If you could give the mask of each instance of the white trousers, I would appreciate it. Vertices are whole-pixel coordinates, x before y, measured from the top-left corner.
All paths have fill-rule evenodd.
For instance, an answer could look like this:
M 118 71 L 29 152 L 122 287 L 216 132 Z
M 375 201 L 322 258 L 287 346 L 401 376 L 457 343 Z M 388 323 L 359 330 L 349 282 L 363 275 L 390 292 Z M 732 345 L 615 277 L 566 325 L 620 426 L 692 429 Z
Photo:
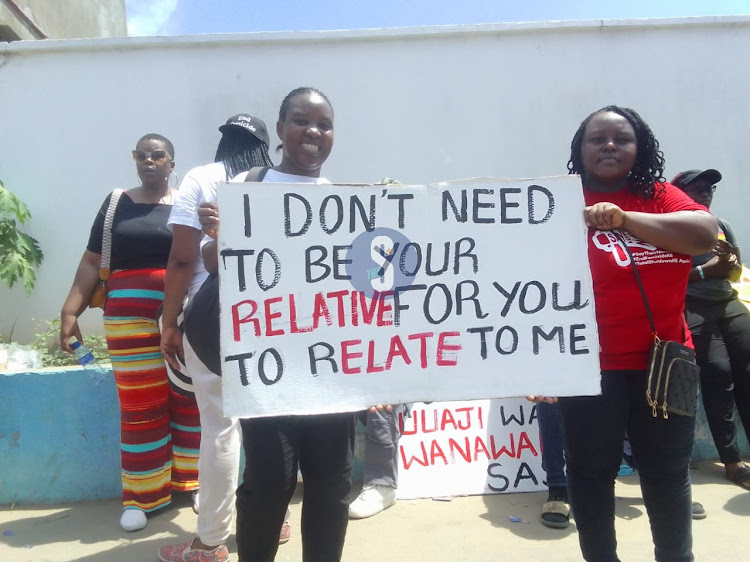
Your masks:
M 223 414 L 221 377 L 210 371 L 196 355 L 185 336 L 183 338 L 186 366 L 193 381 L 194 389 L 200 414 L 201 432 L 200 454 L 198 463 L 200 492 L 197 531 L 198 536 L 203 543 L 210 546 L 224 544 L 230 536 L 235 508 L 235 493 L 237 488 L 241 443 L 241 432 L 239 420 L 231 418 L 225 418 Z

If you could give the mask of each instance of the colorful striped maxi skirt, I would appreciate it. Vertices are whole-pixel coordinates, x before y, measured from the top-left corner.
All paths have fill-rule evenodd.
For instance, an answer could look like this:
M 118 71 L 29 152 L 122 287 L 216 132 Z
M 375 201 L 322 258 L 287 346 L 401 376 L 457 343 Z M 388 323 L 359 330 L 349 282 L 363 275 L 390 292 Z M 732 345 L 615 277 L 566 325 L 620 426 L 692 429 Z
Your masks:
M 121 420 L 121 446 L 123 501 L 124 509 L 135 508 L 150 512 L 170 504 L 172 491 L 190 491 L 198 488 L 198 474 L 197 465 L 200 443 L 200 419 L 196 399 L 178 394 L 170 388 L 165 364 L 160 351 L 160 333 L 155 319 L 156 313 L 164 298 L 165 269 L 134 269 L 114 272 L 107 283 L 108 296 L 104 311 L 104 327 L 119 397 Z

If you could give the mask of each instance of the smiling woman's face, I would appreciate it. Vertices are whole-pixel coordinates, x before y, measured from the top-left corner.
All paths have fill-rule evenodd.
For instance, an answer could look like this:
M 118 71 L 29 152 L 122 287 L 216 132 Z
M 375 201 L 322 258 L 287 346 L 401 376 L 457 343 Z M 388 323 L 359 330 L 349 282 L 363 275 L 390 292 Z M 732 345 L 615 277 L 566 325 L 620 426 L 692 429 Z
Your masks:
M 304 93 L 296 96 L 291 100 L 284 120 L 277 123 L 277 133 L 283 144 L 283 160 L 279 168 L 283 172 L 297 175 L 319 177 L 320 169 L 330 154 L 333 144 L 334 137 L 333 120 L 333 112 L 327 100 L 316 93 Z
M 626 118 L 614 112 L 607 111 L 596 114 L 589 121 L 584 131 L 581 147 L 581 156 L 583 168 L 586 177 L 587 187 L 594 189 L 601 188 L 614 190 L 622 187 L 628 175 L 634 166 L 637 158 L 637 141 L 635 130 Z

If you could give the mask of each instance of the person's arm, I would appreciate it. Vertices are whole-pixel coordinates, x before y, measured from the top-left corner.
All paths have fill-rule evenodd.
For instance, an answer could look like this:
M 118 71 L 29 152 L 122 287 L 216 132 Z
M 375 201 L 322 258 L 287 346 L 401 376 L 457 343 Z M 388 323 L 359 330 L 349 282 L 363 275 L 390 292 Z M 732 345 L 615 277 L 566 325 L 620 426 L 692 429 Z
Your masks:
M 212 239 L 203 243 L 201 249 L 202 257 L 206 270 L 211 274 L 218 274 L 218 259 L 217 244 L 215 239 Z
M 75 336 L 77 340 L 83 344 L 83 340 L 77 320 L 88 305 L 92 293 L 99 280 L 99 270 L 102 255 L 86 250 L 81 258 L 69 293 L 62 307 L 60 315 L 61 322 L 60 327 L 60 345 L 62 350 L 69 353 L 73 352 L 70 346 L 70 338 Z
M 700 255 L 712 250 L 716 244 L 718 232 L 716 220 L 711 214 L 705 211 L 678 211 L 671 213 L 655 214 L 651 213 L 629 212 L 625 213 L 624 229 L 642 240 L 664 250 L 689 255 Z
M 741 258 L 740 247 L 736 245 L 732 247 L 732 251 L 734 254 L 736 258 L 736 262 L 741 266 L 742 262 Z
M 216 239 L 218 235 L 218 230 L 220 221 L 219 219 L 218 206 L 214 203 L 204 202 L 200 204 L 198 211 L 199 220 L 204 234 L 212 238 Z
M 724 259 L 714 255 L 710 260 L 703 264 L 698 266 L 692 267 L 688 279 L 690 281 L 694 281 L 702 279 L 717 278 L 727 279 L 737 267 L 738 265 L 733 256 L 732 259 Z
M 718 230 L 715 218 L 707 211 L 679 211 L 664 213 L 647 213 L 632 211 L 625 211 L 613 203 L 603 202 L 585 208 L 584 215 L 587 226 L 602 230 L 622 229 L 646 242 L 664 250 L 689 255 L 700 255 L 712 251 L 717 242 Z
M 734 258 L 735 263 L 741 267 L 742 262 L 741 257 L 740 249 L 739 246 L 732 246 L 730 250 L 730 252 L 734 255 L 735 259 Z
M 172 243 L 166 269 L 164 300 L 162 307 L 162 331 L 160 349 L 166 361 L 176 369 L 180 368 L 176 357 L 183 358 L 183 338 L 177 324 L 177 319 L 183 306 L 184 300 L 190 286 L 198 259 L 199 245 L 201 237 L 200 225 L 197 220 L 197 210 L 203 195 L 203 186 L 212 181 L 205 167 L 198 167 L 190 170 L 182 180 L 175 199 L 167 226 L 172 230 Z
M 713 252 L 716 255 L 702 265 L 693 267 L 690 272 L 689 281 L 694 281 L 712 278 L 728 279 L 735 282 L 740 277 L 742 270 L 741 256 L 740 251 L 735 234 L 728 223 L 722 219 L 718 219 L 719 226 L 725 235 L 725 240 L 719 238 Z
M 161 351 L 166 360 L 176 369 L 181 368 L 175 357 L 183 357 L 182 335 L 177 324 L 177 319 L 180 312 L 191 282 L 198 256 L 198 251 L 201 235 L 201 231 L 185 225 L 173 224 L 172 229 L 173 233 L 172 244 L 168 260 L 165 281 L 164 299 L 162 313 L 162 322 Z
M 201 253 L 205 268 L 210 273 L 215 275 L 218 271 L 218 254 L 216 245 L 216 241 L 220 220 L 219 221 L 218 205 L 207 202 L 203 202 L 198 211 L 199 218 L 204 234 L 214 240 L 202 243 Z
M 722 219 L 719 219 L 719 224 L 725 235 L 727 251 L 735 255 L 737 264 L 741 267 L 742 262 L 741 257 L 740 248 L 735 234 L 732 228 L 728 222 Z M 717 248 L 724 242 L 720 240 Z

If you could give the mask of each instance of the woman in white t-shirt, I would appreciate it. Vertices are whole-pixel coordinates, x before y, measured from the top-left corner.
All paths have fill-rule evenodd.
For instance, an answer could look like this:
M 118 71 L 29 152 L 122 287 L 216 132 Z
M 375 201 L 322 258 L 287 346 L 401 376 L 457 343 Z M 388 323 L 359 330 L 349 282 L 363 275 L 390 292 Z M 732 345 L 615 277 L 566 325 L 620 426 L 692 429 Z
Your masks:
M 299 467 L 305 483 L 301 526 L 304 560 L 334 562 L 341 559 L 348 519 L 348 509 L 355 428 L 354 416 L 350 413 L 306 416 L 292 416 L 246 419 L 241 420 L 246 463 L 243 482 L 237 492 L 237 541 L 240 560 L 273 560 L 278 547 L 279 532 L 284 521 L 287 506 L 294 492 Z M 283 156 L 281 164 L 266 170 L 262 178 L 257 168 L 239 175 L 233 181 L 259 180 L 263 182 L 308 183 L 331 183 L 321 176 L 321 168 L 331 152 L 334 138 L 333 110 L 326 96 L 315 88 L 297 88 L 288 94 L 282 102 L 276 129 L 282 143 Z M 219 221 L 216 205 L 204 204 L 200 211 L 204 232 L 215 238 Z M 215 242 L 203 246 L 203 255 L 207 270 L 215 272 L 218 266 Z

